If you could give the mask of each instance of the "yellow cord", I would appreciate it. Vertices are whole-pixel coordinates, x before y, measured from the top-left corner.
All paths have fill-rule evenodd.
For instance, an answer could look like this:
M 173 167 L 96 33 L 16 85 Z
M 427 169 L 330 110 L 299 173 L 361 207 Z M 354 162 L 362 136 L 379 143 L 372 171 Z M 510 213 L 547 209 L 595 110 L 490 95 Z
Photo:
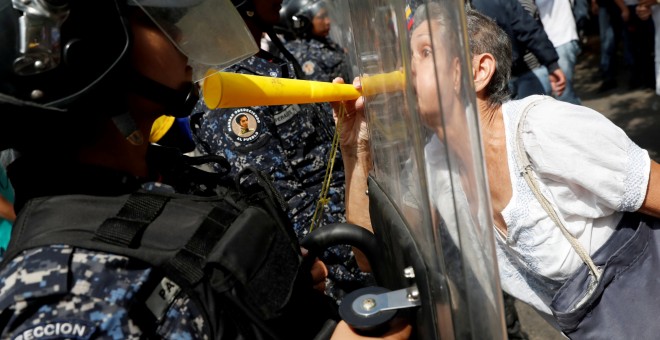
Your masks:
M 346 111 L 344 103 L 341 101 L 338 118 L 336 125 L 335 132 L 333 136 L 332 146 L 330 151 L 329 160 L 324 177 L 322 188 L 316 206 L 310 227 L 310 232 L 314 230 L 315 225 L 319 224 L 322 217 L 323 208 L 329 203 L 328 192 L 329 191 L 332 178 L 332 170 L 334 166 L 339 145 L 340 135 L 341 123 Z

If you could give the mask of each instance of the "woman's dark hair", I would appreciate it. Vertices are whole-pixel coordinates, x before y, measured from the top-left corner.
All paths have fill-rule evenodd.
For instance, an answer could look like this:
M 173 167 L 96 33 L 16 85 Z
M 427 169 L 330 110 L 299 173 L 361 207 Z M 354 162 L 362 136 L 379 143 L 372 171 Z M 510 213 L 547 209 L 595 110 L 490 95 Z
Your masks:
M 497 25 L 495 21 L 472 9 L 466 9 L 467 29 L 470 52 L 472 56 L 485 53 L 492 54 L 496 62 L 496 69 L 486 89 L 486 93 L 488 100 L 490 106 L 500 105 L 509 98 L 510 94 L 508 85 L 509 83 L 512 64 L 512 46 L 509 38 L 503 30 Z

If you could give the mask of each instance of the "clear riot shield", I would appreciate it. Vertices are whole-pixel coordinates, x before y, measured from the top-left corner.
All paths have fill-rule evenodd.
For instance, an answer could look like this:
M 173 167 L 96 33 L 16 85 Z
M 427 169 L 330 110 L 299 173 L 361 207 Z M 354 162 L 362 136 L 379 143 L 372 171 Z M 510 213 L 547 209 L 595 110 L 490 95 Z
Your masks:
M 354 44 L 348 47 L 356 57 L 355 64 L 361 78 L 393 72 L 402 72 L 405 79 L 403 90 L 372 95 L 366 98 L 366 112 L 369 123 L 372 156 L 374 167 L 369 180 L 370 213 L 375 235 L 378 240 L 385 271 L 375 274 L 380 285 L 392 290 L 414 286 L 422 304 L 414 313 L 417 338 L 429 339 L 501 339 L 506 337 L 495 251 L 489 194 L 486 180 L 469 53 L 465 31 L 463 0 L 431 0 L 414 2 L 402 0 L 334 0 L 336 8 L 347 10 Z M 363 93 L 369 92 L 368 83 L 363 80 Z
M 357 76 L 359 71 L 357 61 L 356 51 L 353 47 L 355 43 L 353 39 L 355 37 L 351 23 L 350 9 L 348 6 L 348 2 L 343 0 L 325 0 L 328 5 L 329 15 L 331 22 L 331 27 L 329 37 L 345 50 L 347 61 L 347 73 L 349 78 L 344 80 L 348 83 L 352 82 L 353 77 Z

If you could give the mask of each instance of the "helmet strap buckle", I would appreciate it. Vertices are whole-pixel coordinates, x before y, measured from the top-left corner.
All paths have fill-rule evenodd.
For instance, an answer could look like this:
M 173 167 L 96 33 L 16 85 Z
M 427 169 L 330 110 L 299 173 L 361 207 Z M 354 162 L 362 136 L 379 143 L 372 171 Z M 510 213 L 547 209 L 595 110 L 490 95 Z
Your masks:
M 139 146 L 144 144 L 144 137 L 141 131 L 137 127 L 135 121 L 129 112 L 124 112 L 126 113 L 111 117 L 115 125 L 129 143 L 135 146 Z

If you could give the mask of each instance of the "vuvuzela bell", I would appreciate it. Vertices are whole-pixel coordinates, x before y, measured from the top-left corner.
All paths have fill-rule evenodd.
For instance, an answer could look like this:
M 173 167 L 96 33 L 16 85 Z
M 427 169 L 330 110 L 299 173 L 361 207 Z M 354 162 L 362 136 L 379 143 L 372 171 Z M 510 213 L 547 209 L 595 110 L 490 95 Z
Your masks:
M 403 73 L 398 71 L 362 78 L 362 93 L 349 84 L 336 84 L 328 82 L 312 81 L 261 76 L 232 73 L 209 70 L 202 84 L 202 89 L 205 103 L 210 109 L 258 106 L 283 105 L 352 100 L 356 99 L 363 94 L 370 95 L 403 89 L 404 80 Z

